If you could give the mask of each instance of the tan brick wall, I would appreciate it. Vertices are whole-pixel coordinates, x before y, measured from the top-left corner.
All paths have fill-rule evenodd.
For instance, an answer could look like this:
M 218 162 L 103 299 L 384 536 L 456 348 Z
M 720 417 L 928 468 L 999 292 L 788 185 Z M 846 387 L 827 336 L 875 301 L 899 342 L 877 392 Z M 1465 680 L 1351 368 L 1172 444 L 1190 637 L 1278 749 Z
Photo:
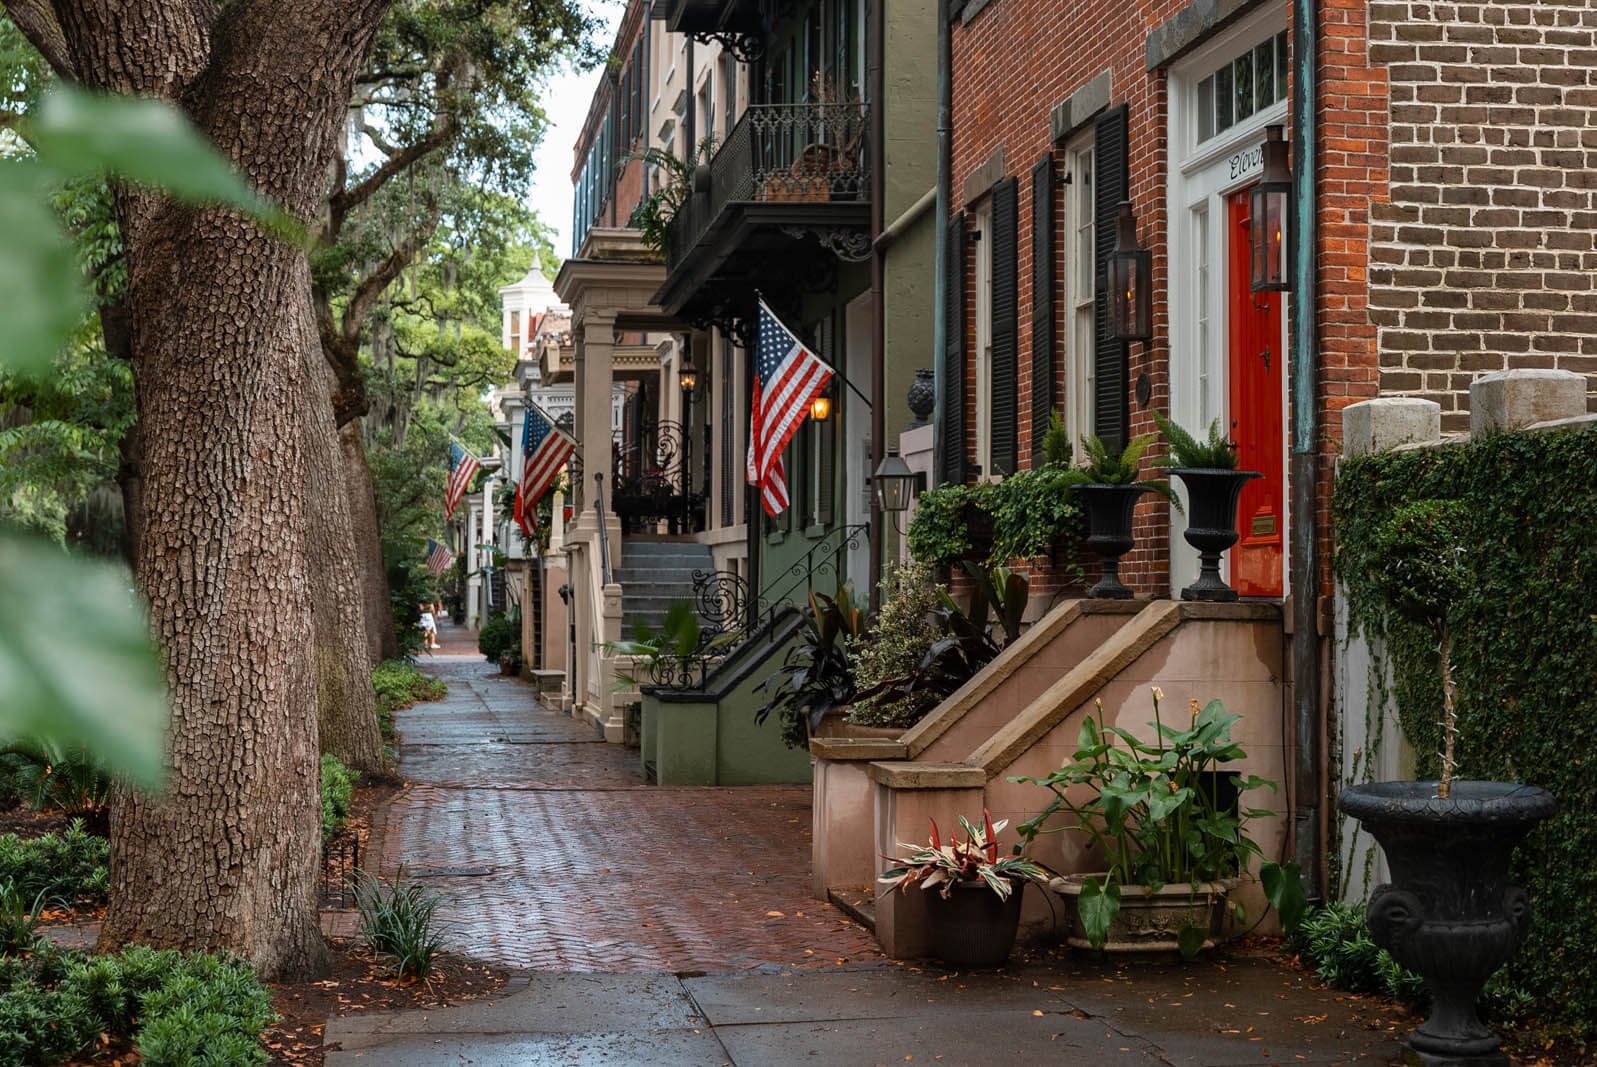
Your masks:
M 1468 382 L 1481 373 L 1513 368 L 1560 368 L 1588 376 L 1588 410 L 1597 411 L 1597 298 L 1591 274 L 1597 264 L 1597 82 L 1597 10 L 1578 0 L 1488 3 L 1369 2 L 1370 61 L 1386 65 L 1390 81 L 1390 201 L 1374 205 L 1370 229 L 1370 319 L 1378 334 L 1381 393 L 1425 397 L 1441 404 L 1444 431 L 1468 429 Z

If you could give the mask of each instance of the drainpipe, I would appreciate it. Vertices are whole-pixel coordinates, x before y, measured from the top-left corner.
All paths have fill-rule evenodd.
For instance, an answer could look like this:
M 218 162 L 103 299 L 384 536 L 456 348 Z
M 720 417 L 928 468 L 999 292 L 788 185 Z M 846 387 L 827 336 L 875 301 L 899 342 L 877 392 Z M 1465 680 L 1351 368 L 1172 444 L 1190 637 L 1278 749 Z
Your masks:
M 1293 627 L 1291 654 L 1297 751 L 1294 769 L 1294 838 L 1305 887 L 1311 899 L 1320 897 L 1322 864 L 1321 803 L 1323 795 L 1321 747 L 1319 599 L 1317 497 L 1317 295 L 1316 142 L 1318 33 L 1319 0 L 1298 0 L 1293 4 L 1292 31 L 1294 62 L 1291 145 L 1297 216 L 1293 267 L 1294 283 L 1290 304 L 1291 486 L 1290 512 Z
M 944 353 L 947 346 L 947 260 L 948 254 L 947 224 L 951 211 L 952 164 L 951 159 L 952 108 L 951 75 L 951 24 L 949 0 L 937 0 L 937 64 L 936 73 L 938 89 L 937 138 L 937 165 L 935 191 L 935 250 L 933 363 L 935 402 L 933 417 L 934 434 L 933 460 L 934 484 L 940 485 L 947 476 L 943 468 L 941 442 L 944 431 Z
M 885 0 L 876 0 L 871 6 L 871 40 L 869 64 L 870 135 L 871 231 L 873 250 L 871 260 L 871 443 L 870 471 L 874 472 L 880 465 L 886 446 L 884 273 L 885 269 L 885 248 L 876 242 L 883 229 L 885 184 L 885 123 L 884 106 Z M 871 503 L 869 539 L 869 610 L 874 613 L 880 606 L 879 586 L 883 544 L 883 516 L 877 504 L 875 492 L 868 492 Z

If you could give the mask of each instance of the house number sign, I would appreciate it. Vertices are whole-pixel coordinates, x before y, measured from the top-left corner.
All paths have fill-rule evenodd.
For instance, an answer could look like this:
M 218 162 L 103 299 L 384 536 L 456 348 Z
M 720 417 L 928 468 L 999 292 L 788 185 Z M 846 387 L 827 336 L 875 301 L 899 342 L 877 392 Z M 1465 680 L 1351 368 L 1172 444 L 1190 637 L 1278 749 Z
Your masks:
M 1229 159 L 1230 178 L 1234 180 L 1261 168 L 1262 164 L 1262 143 L 1249 149 L 1240 151 L 1232 155 Z

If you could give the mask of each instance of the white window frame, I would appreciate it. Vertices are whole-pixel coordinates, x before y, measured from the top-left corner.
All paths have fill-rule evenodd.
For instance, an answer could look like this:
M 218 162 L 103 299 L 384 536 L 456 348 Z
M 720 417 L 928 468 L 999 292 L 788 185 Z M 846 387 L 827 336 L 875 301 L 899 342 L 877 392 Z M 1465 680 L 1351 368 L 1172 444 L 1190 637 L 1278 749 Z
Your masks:
M 975 462 L 980 469 L 982 481 L 992 476 L 992 353 L 992 206 L 988 197 L 975 209 L 972 239 L 975 243 L 975 299 L 974 303 L 975 343 Z
M 1095 142 L 1090 128 L 1066 145 L 1066 169 L 1072 180 L 1066 187 L 1066 248 L 1064 277 L 1066 390 L 1064 420 L 1072 445 L 1079 450 L 1080 439 L 1094 431 L 1096 352 L 1095 297 L 1096 272 L 1095 209 L 1091 180 L 1083 176 L 1095 173 Z M 1086 240 L 1087 257 L 1084 263 L 1080 254 L 1083 235 Z

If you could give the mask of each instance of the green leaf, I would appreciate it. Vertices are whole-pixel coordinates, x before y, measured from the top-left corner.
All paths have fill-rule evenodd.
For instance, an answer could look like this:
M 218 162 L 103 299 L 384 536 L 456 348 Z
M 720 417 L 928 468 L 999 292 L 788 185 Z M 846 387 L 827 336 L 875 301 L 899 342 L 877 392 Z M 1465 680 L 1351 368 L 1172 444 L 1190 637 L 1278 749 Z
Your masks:
M 1193 959 L 1202 949 L 1207 938 L 1207 931 L 1190 923 L 1184 923 L 1178 934 L 1178 943 L 1181 954 L 1184 959 Z
M 101 95 L 63 86 L 45 97 L 27 131 L 42 162 L 65 177 L 84 177 L 106 172 L 118 178 L 155 187 L 180 200 L 222 203 L 264 223 L 283 224 L 286 216 L 250 189 L 219 151 L 177 110 L 161 101 L 129 96 Z
M 30 376 L 46 372 L 85 313 L 87 300 L 75 251 L 48 204 L 49 176 L 36 162 L 4 160 L 0 162 L 0 232 L 5 235 L 6 252 L 0 258 L 0 336 L 0 364 Z
M 1289 933 L 1297 929 L 1307 912 L 1308 905 L 1302 886 L 1300 868 L 1296 860 L 1283 865 L 1272 862 L 1261 863 L 1260 878 L 1265 895 L 1270 904 L 1276 908 L 1280 916 L 1283 931 Z
M 35 735 L 67 745 L 85 745 L 115 770 L 152 789 L 160 786 L 164 772 L 163 752 L 168 711 L 164 677 L 151 648 L 147 621 L 136 603 L 129 577 L 109 566 L 71 557 L 46 542 L 0 533 L 0 603 L 31 606 L 30 619 L 0 629 L 0 736 Z
M 1111 882 L 1106 886 L 1096 879 L 1089 878 L 1084 881 L 1078 900 L 1078 911 L 1092 948 L 1099 949 L 1103 947 L 1110 926 L 1119 911 L 1121 898 L 1119 884 Z

